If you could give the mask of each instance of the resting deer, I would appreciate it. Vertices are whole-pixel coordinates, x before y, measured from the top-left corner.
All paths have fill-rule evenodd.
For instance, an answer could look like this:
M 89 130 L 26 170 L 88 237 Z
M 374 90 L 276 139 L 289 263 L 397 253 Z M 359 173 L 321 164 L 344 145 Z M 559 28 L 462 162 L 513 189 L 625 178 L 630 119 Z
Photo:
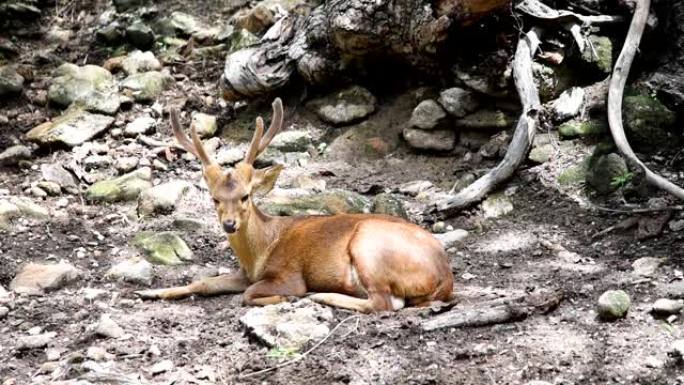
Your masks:
M 397 310 L 407 305 L 424 306 L 434 301 L 448 301 L 452 298 L 453 276 L 441 243 L 424 229 L 396 217 L 368 214 L 342 214 L 327 216 L 276 217 L 263 214 L 252 201 L 255 193 L 266 193 L 273 188 L 282 166 L 278 165 L 262 169 L 254 169 L 253 163 L 283 126 L 283 103 L 277 98 L 273 103 L 273 119 L 265 135 L 262 117 L 256 118 L 256 129 L 244 160 L 225 172 L 208 154 L 192 126 L 190 140 L 181 130 L 177 110 L 170 113 L 173 132 L 181 146 L 201 160 L 205 180 L 216 207 L 220 223 L 227 234 L 230 245 L 238 259 L 240 268 L 236 273 L 203 279 L 185 286 L 136 292 L 143 298 L 175 299 L 193 295 L 211 295 L 244 292 L 243 299 L 246 305 L 263 305 L 279 303 L 289 296 L 301 297 L 314 292 L 309 298 L 316 302 L 362 312 Z

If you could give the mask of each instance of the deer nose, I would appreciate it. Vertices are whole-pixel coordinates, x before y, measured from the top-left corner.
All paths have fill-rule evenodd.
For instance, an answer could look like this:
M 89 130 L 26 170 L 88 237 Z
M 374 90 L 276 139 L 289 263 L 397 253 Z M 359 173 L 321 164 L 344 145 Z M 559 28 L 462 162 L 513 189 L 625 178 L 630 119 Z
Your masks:
M 222 226 L 225 232 L 230 233 L 234 233 L 236 230 L 236 224 L 235 220 L 227 220 L 222 223 Z

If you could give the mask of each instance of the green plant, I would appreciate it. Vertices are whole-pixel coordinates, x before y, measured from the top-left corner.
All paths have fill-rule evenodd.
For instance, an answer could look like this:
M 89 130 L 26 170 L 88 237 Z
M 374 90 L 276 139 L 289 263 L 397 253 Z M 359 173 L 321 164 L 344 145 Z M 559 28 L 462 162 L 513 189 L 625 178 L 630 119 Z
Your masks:
M 624 173 L 619 175 L 614 176 L 611 181 L 611 185 L 612 187 L 621 189 L 622 188 L 630 182 L 632 181 L 634 174 L 628 171 Z
M 274 347 L 267 353 L 267 357 L 272 358 L 280 359 L 293 358 L 299 356 L 298 349 L 293 347 Z

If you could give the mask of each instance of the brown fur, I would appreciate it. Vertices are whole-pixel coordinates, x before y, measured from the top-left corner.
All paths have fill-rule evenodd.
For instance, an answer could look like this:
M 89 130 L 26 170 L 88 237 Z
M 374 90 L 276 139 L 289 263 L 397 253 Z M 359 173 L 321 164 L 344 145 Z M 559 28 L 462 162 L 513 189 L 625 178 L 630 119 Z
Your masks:
M 273 123 L 263 139 L 263 121 L 257 120 L 257 130 L 245 160 L 226 173 L 207 156 L 193 129 L 192 143 L 177 126 L 178 118 L 172 112 L 172 125 L 179 142 L 203 161 L 204 175 L 215 203 L 220 222 L 234 224 L 235 232 L 228 235 L 231 247 L 238 258 L 241 269 L 235 274 L 210 278 L 181 287 L 138 292 L 145 298 L 178 298 L 193 294 L 211 295 L 244 291 L 244 302 L 250 305 L 263 305 L 281 302 L 289 296 L 301 297 L 313 291 L 311 298 L 318 302 L 360 311 L 397 310 L 405 305 L 422 306 L 434 301 L 448 301 L 452 299 L 453 278 L 447 258 L 442 246 L 431 234 L 420 227 L 395 217 L 369 214 L 342 214 L 330 216 L 272 217 L 264 214 L 252 203 L 253 192 L 271 190 L 282 167 L 278 166 L 255 171 L 251 163 L 265 148 L 280 127 Z M 274 104 L 274 121 L 282 123 L 282 107 L 278 99 Z

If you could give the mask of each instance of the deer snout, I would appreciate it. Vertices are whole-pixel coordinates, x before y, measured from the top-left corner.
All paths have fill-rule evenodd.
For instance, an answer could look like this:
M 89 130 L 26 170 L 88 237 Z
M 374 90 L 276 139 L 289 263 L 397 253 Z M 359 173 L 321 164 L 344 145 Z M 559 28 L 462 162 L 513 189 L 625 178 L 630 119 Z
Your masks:
M 228 233 L 234 233 L 237 229 L 235 220 L 225 220 L 224 222 L 223 220 L 222 226 L 225 232 Z

